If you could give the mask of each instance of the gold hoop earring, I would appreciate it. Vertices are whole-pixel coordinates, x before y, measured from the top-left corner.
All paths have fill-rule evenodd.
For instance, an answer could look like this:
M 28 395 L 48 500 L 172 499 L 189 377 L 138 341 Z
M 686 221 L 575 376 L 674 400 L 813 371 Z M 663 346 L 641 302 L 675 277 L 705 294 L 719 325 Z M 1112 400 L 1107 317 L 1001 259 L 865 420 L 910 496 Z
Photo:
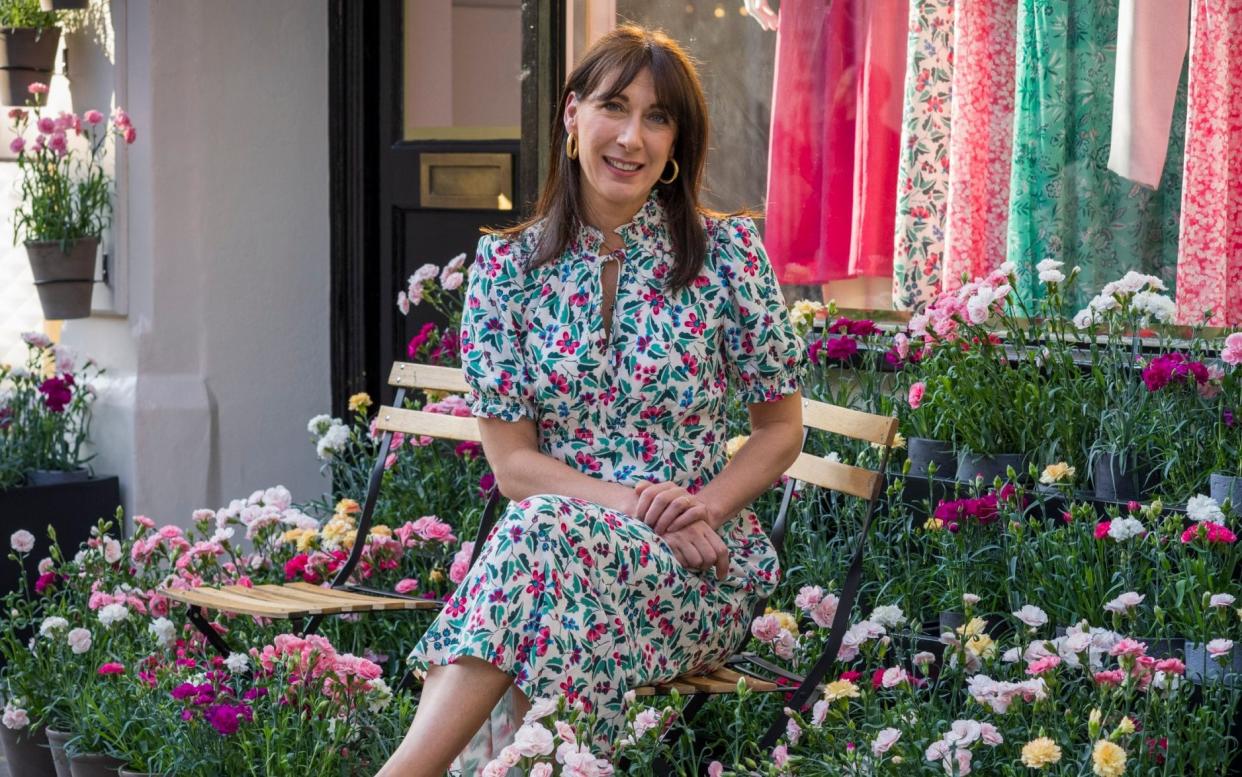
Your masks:
M 565 146 L 565 151 L 566 155 L 569 159 L 574 160 L 578 158 L 578 144 L 576 134 L 571 133 L 567 135 Z
M 679 174 L 679 167 L 676 160 L 670 158 L 669 162 L 673 165 L 674 169 L 672 176 L 668 179 L 660 178 L 658 179 L 659 183 L 666 184 L 671 184 L 676 180 Z

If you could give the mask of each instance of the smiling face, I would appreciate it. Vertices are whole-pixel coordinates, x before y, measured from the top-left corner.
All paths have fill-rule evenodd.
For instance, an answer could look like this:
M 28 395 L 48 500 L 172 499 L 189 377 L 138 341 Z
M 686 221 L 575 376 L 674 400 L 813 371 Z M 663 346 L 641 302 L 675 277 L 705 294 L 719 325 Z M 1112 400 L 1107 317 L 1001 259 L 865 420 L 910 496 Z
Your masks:
M 642 69 L 618 95 L 607 96 L 615 79 L 604 79 L 606 87 L 586 96 L 570 94 L 564 117 L 566 132 L 577 136 L 581 191 L 590 220 L 607 235 L 615 228 L 628 222 L 644 203 L 672 156 L 676 130 L 671 112 L 659 103 L 650 69 Z

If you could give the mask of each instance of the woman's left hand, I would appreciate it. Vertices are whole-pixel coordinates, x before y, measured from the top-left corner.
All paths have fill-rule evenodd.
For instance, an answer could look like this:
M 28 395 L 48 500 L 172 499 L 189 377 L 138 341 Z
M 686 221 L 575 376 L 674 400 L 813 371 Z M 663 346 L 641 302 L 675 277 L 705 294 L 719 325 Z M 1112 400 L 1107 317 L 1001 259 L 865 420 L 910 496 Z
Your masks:
M 674 483 L 641 481 L 635 485 L 635 492 L 638 496 L 638 504 L 635 516 L 653 529 L 657 535 L 663 536 L 669 532 L 677 531 L 699 521 L 704 521 L 716 529 L 717 522 L 710 506 L 696 495 Z

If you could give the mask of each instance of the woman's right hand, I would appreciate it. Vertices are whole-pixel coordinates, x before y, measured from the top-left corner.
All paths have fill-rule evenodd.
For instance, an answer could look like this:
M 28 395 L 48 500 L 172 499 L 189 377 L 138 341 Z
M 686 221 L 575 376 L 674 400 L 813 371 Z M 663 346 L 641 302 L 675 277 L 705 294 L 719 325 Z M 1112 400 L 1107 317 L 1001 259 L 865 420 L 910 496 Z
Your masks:
M 699 521 L 677 530 L 665 533 L 662 537 L 669 546 L 678 562 L 688 569 L 704 571 L 714 566 L 719 581 L 725 579 L 728 574 L 730 558 L 728 549 L 719 535 L 706 521 Z

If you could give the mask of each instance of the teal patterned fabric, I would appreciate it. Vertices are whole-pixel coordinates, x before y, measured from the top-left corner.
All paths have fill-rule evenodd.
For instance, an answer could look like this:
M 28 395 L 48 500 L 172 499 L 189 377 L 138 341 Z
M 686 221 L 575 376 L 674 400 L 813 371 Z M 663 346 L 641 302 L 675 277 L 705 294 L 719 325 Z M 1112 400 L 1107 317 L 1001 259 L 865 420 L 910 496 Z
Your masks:
M 1172 123 L 1172 136 L 1159 190 L 1148 189 L 1126 180 L 1107 169 L 1110 147 L 1118 7 L 1116 2 L 1076 2 L 1072 0 L 1020 0 L 1018 23 L 1017 89 L 1007 256 L 1018 267 L 1018 293 L 1030 300 L 1044 293 L 1034 267 L 1046 258 L 1065 262 L 1064 272 L 1077 264 L 1083 271 L 1072 306 L 1080 307 L 1106 284 L 1132 270 L 1160 277 L 1171 290 L 1176 277 L 1186 110 L 1186 88 L 1184 71 Z

